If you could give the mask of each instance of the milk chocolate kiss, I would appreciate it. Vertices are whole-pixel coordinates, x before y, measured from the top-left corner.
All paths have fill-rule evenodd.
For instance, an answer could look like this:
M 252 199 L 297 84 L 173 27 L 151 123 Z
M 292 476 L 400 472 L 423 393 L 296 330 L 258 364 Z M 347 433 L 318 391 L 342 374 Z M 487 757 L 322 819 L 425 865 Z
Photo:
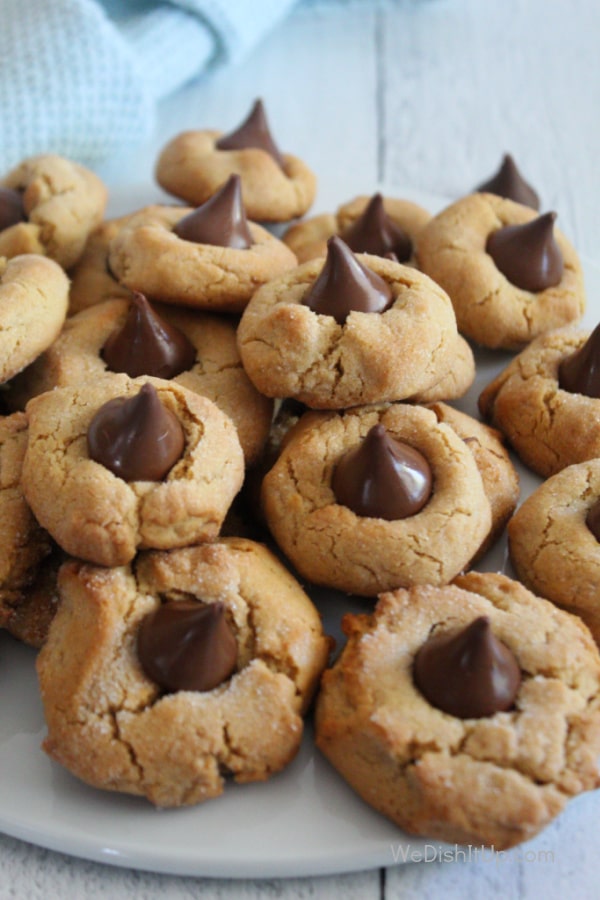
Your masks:
M 0 231 L 10 227 L 26 219 L 22 196 L 18 191 L 0 186 Z
M 532 292 L 542 291 L 559 283 L 562 277 L 564 265 L 562 253 L 554 237 L 553 228 L 557 213 L 549 212 L 521 225 L 512 225 L 500 228 L 491 234 L 487 240 L 486 251 L 493 259 L 497 267 L 514 286 Z
M 162 404 L 153 385 L 146 383 L 132 398 L 120 397 L 111 400 L 100 407 L 89 426 L 87 436 L 89 457 L 126 481 L 161 481 L 184 452 L 185 439 L 182 427 L 176 416 Z
M 560 388 L 572 393 L 576 393 L 595 398 L 600 399 L 600 324 L 594 330 L 583 346 L 561 362 L 559 366 L 558 379 Z
M 248 225 L 242 199 L 240 175 L 234 174 L 228 180 L 212 197 L 193 212 L 184 217 L 174 226 L 173 231 L 179 238 L 194 243 L 221 246 L 236 249 L 247 249 L 254 243 Z
M 479 718 L 510 709 L 513 705 L 521 683 L 520 667 L 511 650 L 493 635 L 488 617 L 482 615 L 462 630 L 434 634 L 419 650 L 414 661 L 414 678 L 416 686 L 430 703 L 437 708 L 459 718 Z
M 389 254 L 395 257 L 395 261 L 404 262 L 410 258 L 412 251 L 412 244 L 410 239 L 403 229 L 390 218 L 385 211 L 382 194 L 377 193 L 371 199 L 362 214 L 343 234 L 343 239 L 352 251 L 368 253 L 390 258 Z
M 374 272 L 361 264 L 341 238 L 334 236 L 327 241 L 327 256 L 321 272 L 302 300 L 303 304 L 319 314 L 332 316 L 340 324 L 344 324 L 348 315 L 352 311 L 372 313 L 381 313 L 393 303 L 393 296 L 390 288 L 384 280 Z
M 110 371 L 127 373 L 132 378 L 144 375 L 170 379 L 193 366 L 196 359 L 196 349 L 186 336 L 178 329 L 158 316 L 142 293 L 134 292 L 125 322 L 121 328 L 112 332 L 102 348 L 101 355 Z
M 372 427 L 360 444 L 343 455 L 335 468 L 332 478 L 332 489 L 338 503 L 347 507 L 360 516 L 394 520 L 403 519 L 418 513 L 430 498 L 432 491 L 432 474 L 428 461 L 419 451 L 391 437 L 382 424 L 378 423 Z
M 283 170 L 285 166 L 283 158 L 271 135 L 262 101 L 257 98 L 248 116 L 240 126 L 232 132 L 219 138 L 216 142 L 216 147 L 221 150 L 236 150 L 252 148 L 257 148 L 266 151 Z
M 183 600 L 166 602 L 142 620 L 138 633 L 137 646 L 138 657 L 145 674 L 167 692 L 186 691 L 209 691 L 225 681 L 236 670 L 237 656 L 237 644 L 235 636 L 226 618 L 224 605 L 221 601 L 209 604 Z
M 506 198 L 538 210 L 540 204 L 539 197 L 533 188 L 525 181 L 517 167 L 513 157 L 509 154 L 505 154 L 498 172 L 488 180 L 479 185 L 476 189 L 477 192 L 488 192 Z

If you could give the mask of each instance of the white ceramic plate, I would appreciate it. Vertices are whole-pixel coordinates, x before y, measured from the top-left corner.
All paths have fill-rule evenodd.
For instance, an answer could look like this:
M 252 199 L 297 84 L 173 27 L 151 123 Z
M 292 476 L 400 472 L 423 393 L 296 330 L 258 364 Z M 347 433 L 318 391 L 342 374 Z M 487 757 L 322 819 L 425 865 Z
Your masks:
M 39 750 L 45 731 L 34 667 L 35 653 L 4 634 L 0 634 L 0 682 L 2 689 L 0 724 L 0 829 L 13 836 L 65 853 L 111 864 L 168 873 L 226 877 L 265 877 L 318 875 L 361 870 L 416 859 L 427 843 L 429 857 L 439 845 L 408 836 L 362 802 L 314 748 L 309 724 L 298 756 L 285 771 L 264 784 L 228 785 L 223 796 L 198 807 L 159 812 L 144 800 L 95 790 L 76 780 Z M 344 612 L 371 608 L 372 604 L 322 590 L 310 592 L 323 614 L 326 630 L 339 637 L 339 621 Z M 458 406 L 476 416 L 476 399 L 482 387 L 506 364 L 509 354 L 480 353 L 476 383 Z M 593 328 L 600 318 L 600 269 L 587 263 L 585 269 L 589 308 L 584 324 Z M 501 541 L 479 566 L 484 570 L 502 570 L 512 575 L 506 556 L 506 544 Z M 115 215 L 157 198 L 136 188 L 130 199 L 121 193 Z M 390 195 L 409 197 L 434 212 L 446 203 L 443 199 L 386 188 Z M 540 482 L 521 467 L 523 497 Z

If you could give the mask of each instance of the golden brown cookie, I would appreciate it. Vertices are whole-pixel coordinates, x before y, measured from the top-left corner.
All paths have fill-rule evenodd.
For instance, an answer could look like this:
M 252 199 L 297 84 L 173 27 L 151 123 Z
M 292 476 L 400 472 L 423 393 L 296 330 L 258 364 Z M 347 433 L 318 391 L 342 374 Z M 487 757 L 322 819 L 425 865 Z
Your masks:
M 178 309 L 167 305 L 151 304 L 159 317 L 182 331 L 196 348 L 195 364 L 170 380 L 210 399 L 230 417 L 236 426 L 247 464 L 256 462 L 267 439 L 272 415 L 273 402 L 258 393 L 244 371 L 237 348 L 235 324 L 229 320 L 195 310 Z M 8 399 L 13 408 L 22 409 L 31 398 L 55 387 L 92 383 L 109 371 L 101 353 L 109 336 L 123 327 L 129 307 L 129 300 L 114 299 L 102 302 L 69 318 L 60 336 L 49 349 L 11 383 Z
M 193 307 L 209 311 L 238 312 L 244 309 L 255 290 L 261 285 L 296 266 L 296 258 L 289 248 L 254 221 L 248 223 L 254 243 L 247 249 L 237 249 L 183 240 L 173 233 L 174 226 L 193 211 L 185 207 L 156 206 L 147 208 L 131 218 L 110 243 L 109 256 L 110 269 L 121 283 L 131 289 L 143 292 L 150 298 L 177 305 Z
M 590 333 L 574 328 L 563 328 L 539 337 L 509 363 L 505 368 L 481 393 L 479 403 L 481 413 L 491 424 L 502 432 L 525 464 L 543 477 L 548 477 L 565 467 L 600 455 L 600 399 L 560 389 L 558 376 L 560 363 L 582 347 Z
M 90 170 L 68 159 L 53 154 L 43 154 L 26 159 L 0 181 L 1 186 L 21 192 L 26 220 L 0 231 L 0 256 L 11 257 L 26 253 L 34 253 L 50 257 L 66 270 L 74 265 L 82 254 L 89 234 L 102 220 L 107 200 L 107 191 L 101 180 Z
M 502 850 L 533 837 L 559 813 L 572 796 L 599 786 L 597 759 L 600 748 L 600 657 L 588 631 L 581 621 L 528 592 L 522 585 L 503 576 L 471 572 L 449 587 L 420 586 L 381 595 L 373 615 L 346 616 L 343 623 L 349 642 L 333 668 L 325 672 L 316 710 L 316 741 L 321 750 L 362 798 L 406 831 L 459 844 L 491 845 Z M 515 656 L 523 678 L 512 708 L 481 717 L 459 718 L 433 706 L 416 686 L 412 672 L 416 655 L 431 636 L 465 627 L 480 616 L 488 616 L 492 632 Z
M 0 383 L 4 383 L 32 362 L 52 343 L 59 333 L 66 317 L 67 310 L 69 282 L 65 274 L 58 264 L 42 256 L 27 254 L 9 259 L 0 256 Z
M 600 643 L 600 543 L 586 521 L 600 497 L 600 458 L 566 467 L 539 486 L 523 503 L 509 522 L 508 531 L 510 556 L 519 579 L 532 590 L 571 612 L 579 615 L 590 629 L 597 643 Z
M 262 501 L 268 525 L 279 546 L 302 575 L 310 581 L 356 594 L 372 596 L 381 591 L 419 583 L 446 584 L 467 566 L 487 537 L 491 527 L 491 512 L 477 464 L 468 446 L 449 425 L 439 421 L 434 411 L 405 404 L 359 408 L 341 414 L 309 412 L 287 435 L 281 455 L 262 483 Z M 338 502 L 331 483 L 338 463 L 346 452 L 359 446 L 376 423 L 381 423 L 389 435 L 422 453 L 432 470 L 433 482 L 431 497 L 418 513 L 392 520 L 355 514 L 348 506 Z
M 455 316 L 448 296 L 431 279 L 412 268 L 375 256 L 357 253 L 355 258 L 384 280 L 391 290 L 393 304 L 381 313 L 351 311 L 343 325 L 330 315 L 320 315 L 302 302 L 323 269 L 323 260 L 311 260 L 257 290 L 244 312 L 238 330 L 238 342 L 243 363 L 250 377 L 261 393 L 273 397 L 293 397 L 314 408 L 339 409 L 362 404 L 404 399 L 427 390 L 438 383 L 451 370 L 457 337 Z
M 302 716 L 310 703 L 329 652 L 329 641 L 323 634 L 318 612 L 295 580 L 265 547 L 238 538 L 176 551 L 142 553 L 132 566 L 106 570 L 72 561 L 61 568 L 59 581 L 61 604 L 47 642 L 37 661 L 48 732 L 43 749 L 78 777 L 96 787 L 145 796 L 158 807 L 196 804 L 222 793 L 227 775 L 239 782 L 264 781 L 289 763 L 300 746 L 303 728 Z M 164 690 L 144 672 L 138 652 L 138 634 L 143 621 L 163 605 L 188 601 L 200 607 L 222 604 L 237 647 L 233 675 L 208 690 Z
M 499 269 L 486 248 L 489 236 L 506 226 L 523 224 L 537 219 L 537 213 L 530 208 L 493 194 L 476 193 L 463 197 L 434 217 L 421 234 L 417 249 L 417 265 L 447 291 L 454 305 L 459 331 L 481 345 L 491 348 L 519 349 L 543 332 L 575 322 L 582 316 L 585 306 L 585 297 L 582 270 L 576 251 L 559 229 L 554 229 L 554 235 L 563 257 L 564 271 L 558 284 L 537 292 L 516 287 Z
M 470 344 L 458 333 L 456 337 L 449 370 L 437 383 L 426 389 L 417 393 L 409 398 L 413 402 L 423 404 L 439 401 L 453 400 L 464 396 L 474 382 L 475 376 L 475 359 Z
M 244 468 L 243 454 L 233 423 L 211 401 L 173 382 L 147 378 L 132 379 L 116 374 L 79 387 L 58 388 L 34 398 L 28 405 L 29 439 L 22 472 L 23 493 L 38 520 L 65 552 L 99 565 L 114 566 L 130 562 L 138 548 L 168 549 L 215 539 L 231 501 L 242 485 Z M 125 480 L 89 455 L 87 431 L 103 404 L 118 398 L 138 398 L 145 384 L 154 385 L 162 408 L 174 415 L 183 432 L 184 450 L 162 479 Z M 111 446 L 122 448 L 124 439 L 113 439 Z M 143 461 L 151 454 L 144 452 L 139 454 Z
M 37 522 L 24 497 L 21 485 L 21 474 L 28 438 L 27 419 L 23 412 L 0 418 L 0 626 L 23 638 L 30 636 L 28 643 L 36 643 L 30 634 L 37 629 L 32 623 L 40 606 L 37 602 L 27 600 L 44 559 L 50 554 L 52 543 L 48 534 Z
M 301 221 L 289 228 L 282 238 L 295 254 L 300 264 L 314 258 L 325 256 L 327 251 L 327 241 L 333 235 L 338 234 L 344 239 L 348 230 L 364 212 L 372 198 L 361 195 L 348 202 L 341 205 L 334 214 L 321 214 Z M 406 235 L 413 248 L 405 262 L 414 264 L 414 247 L 422 230 L 431 218 L 431 214 L 418 204 L 400 198 L 384 197 L 383 206 L 386 214 Z
M 39 564 L 34 580 L 22 593 L 18 603 L 10 609 L 3 624 L 4 628 L 17 639 L 37 649 L 41 648 L 45 642 L 58 607 L 57 572 L 66 556 L 52 542 L 52 551 Z

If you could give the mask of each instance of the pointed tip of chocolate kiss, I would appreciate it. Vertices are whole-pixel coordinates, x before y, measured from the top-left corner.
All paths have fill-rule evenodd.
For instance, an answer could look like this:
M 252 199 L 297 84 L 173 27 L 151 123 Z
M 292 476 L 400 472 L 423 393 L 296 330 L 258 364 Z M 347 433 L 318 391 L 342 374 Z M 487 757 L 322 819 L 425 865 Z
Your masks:
M 383 197 L 381 193 L 376 193 L 370 200 L 362 213 L 341 236 L 353 252 L 363 252 L 384 257 L 394 254 L 397 261 L 404 262 L 410 258 L 412 251 L 412 243 L 409 237 L 401 227 L 389 217 L 385 210 Z
M 182 218 L 173 228 L 173 233 L 182 240 L 194 243 L 226 247 L 232 249 L 248 249 L 253 243 L 242 198 L 240 175 L 234 174 L 207 201 L 195 210 Z
M 508 646 L 495 637 L 488 616 L 480 616 L 458 631 L 436 633 L 420 648 L 415 657 L 413 671 L 416 686 L 432 706 L 458 718 L 479 718 L 510 709 L 513 705 L 521 684 L 521 672 L 518 662 Z
M 332 316 L 340 326 L 344 324 L 350 312 L 379 313 L 383 312 L 393 303 L 393 295 L 390 287 L 381 277 L 361 263 L 342 239 L 337 235 L 330 238 L 327 243 L 327 255 L 320 273 L 303 298 L 302 303 L 318 314 Z
M 476 192 L 486 192 L 495 194 L 522 204 L 538 211 L 540 204 L 538 193 L 524 180 L 511 154 L 505 152 L 499 169 L 496 174 L 476 188 Z
M 257 99 L 254 103 L 250 112 L 246 118 L 237 129 L 219 138 L 214 145 L 220 150 L 240 150 L 254 148 L 265 150 L 277 163 L 281 169 L 285 169 L 285 161 L 272 136 L 267 119 L 264 105 L 261 99 Z
M 563 255 L 554 235 L 555 212 L 548 212 L 522 224 L 505 226 L 493 232 L 489 237 L 486 244 L 486 251 L 492 258 L 497 267 L 514 286 L 530 292 L 536 293 L 557 285 L 562 278 L 564 267 Z

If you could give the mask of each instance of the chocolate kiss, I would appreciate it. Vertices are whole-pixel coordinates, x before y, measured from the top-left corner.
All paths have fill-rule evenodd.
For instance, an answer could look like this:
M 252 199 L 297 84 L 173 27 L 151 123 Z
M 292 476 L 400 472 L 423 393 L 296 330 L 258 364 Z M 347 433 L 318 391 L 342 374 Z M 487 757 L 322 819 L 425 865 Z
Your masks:
M 280 152 L 273 139 L 270 131 L 262 101 L 257 98 L 248 116 L 240 126 L 232 132 L 219 138 L 216 142 L 216 147 L 221 150 L 236 150 L 252 148 L 262 149 L 270 155 L 283 170 L 286 166 Z
M 223 682 L 235 671 L 237 660 L 237 641 L 225 614 L 225 608 L 222 602 L 205 604 L 191 601 L 171 601 L 163 604 L 142 620 L 138 633 L 137 647 L 138 657 L 145 674 L 167 692 L 186 691 L 209 691 Z
M 393 520 L 406 518 L 419 512 L 429 500 L 432 490 L 432 474 L 428 461 L 419 451 L 391 437 L 380 422 L 371 428 L 362 442 L 341 457 L 332 475 L 332 489 L 338 503 L 347 507 L 360 516 Z
M 593 535 L 596 540 L 600 542 L 600 498 L 590 507 L 586 517 L 586 525 Z
M 247 249 L 254 243 L 248 225 L 242 199 L 240 175 L 233 174 L 228 180 L 215 194 L 193 212 L 182 218 L 173 228 L 173 232 L 181 239 L 194 243 L 214 245 L 237 249 Z
M 492 177 L 478 186 L 475 191 L 492 193 L 538 210 L 540 202 L 537 193 L 523 178 L 515 163 L 513 157 L 509 154 L 505 154 L 498 172 Z
M 170 379 L 193 366 L 196 359 L 196 349 L 186 336 L 178 329 L 158 316 L 142 293 L 134 292 L 124 325 L 109 336 L 100 353 L 110 371 L 127 373 L 132 378 L 144 375 Z
M 18 191 L 0 186 L 0 231 L 10 227 L 26 219 L 22 196 Z
M 403 262 L 409 259 L 412 252 L 412 243 L 405 231 L 390 218 L 385 211 L 382 194 L 377 193 L 371 199 L 362 214 L 343 234 L 343 239 L 352 251 L 372 254 L 384 257 L 389 254 L 394 254 L 397 262 Z
M 381 313 L 390 306 L 393 300 L 391 289 L 384 280 L 374 272 L 362 265 L 341 238 L 334 236 L 327 241 L 328 252 L 324 265 L 318 277 L 303 298 L 302 303 L 319 314 L 332 316 L 339 324 L 343 324 L 351 311 Z
M 513 705 L 521 683 L 520 667 L 511 650 L 493 635 L 488 617 L 482 616 L 463 629 L 434 635 L 419 649 L 414 662 L 414 679 L 417 687 L 431 704 L 441 710 L 459 718 L 479 718 L 510 709 Z
M 498 229 L 489 236 L 485 250 L 493 259 L 497 267 L 508 279 L 516 287 L 532 292 L 542 291 L 559 283 L 563 273 L 563 255 L 554 237 L 553 228 L 557 213 L 549 212 L 521 225 L 511 225 Z
M 583 345 L 576 351 L 560 363 L 558 377 L 560 388 L 566 391 L 600 399 L 600 325 L 598 325 Z
M 87 436 L 89 457 L 126 481 L 159 481 L 163 479 L 175 463 L 182 455 L 185 443 L 184 431 L 177 417 L 162 404 L 153 385 L 147 382 L 133 398 L 119 397 L 111 400 L 100 407 L 89 426 Z

